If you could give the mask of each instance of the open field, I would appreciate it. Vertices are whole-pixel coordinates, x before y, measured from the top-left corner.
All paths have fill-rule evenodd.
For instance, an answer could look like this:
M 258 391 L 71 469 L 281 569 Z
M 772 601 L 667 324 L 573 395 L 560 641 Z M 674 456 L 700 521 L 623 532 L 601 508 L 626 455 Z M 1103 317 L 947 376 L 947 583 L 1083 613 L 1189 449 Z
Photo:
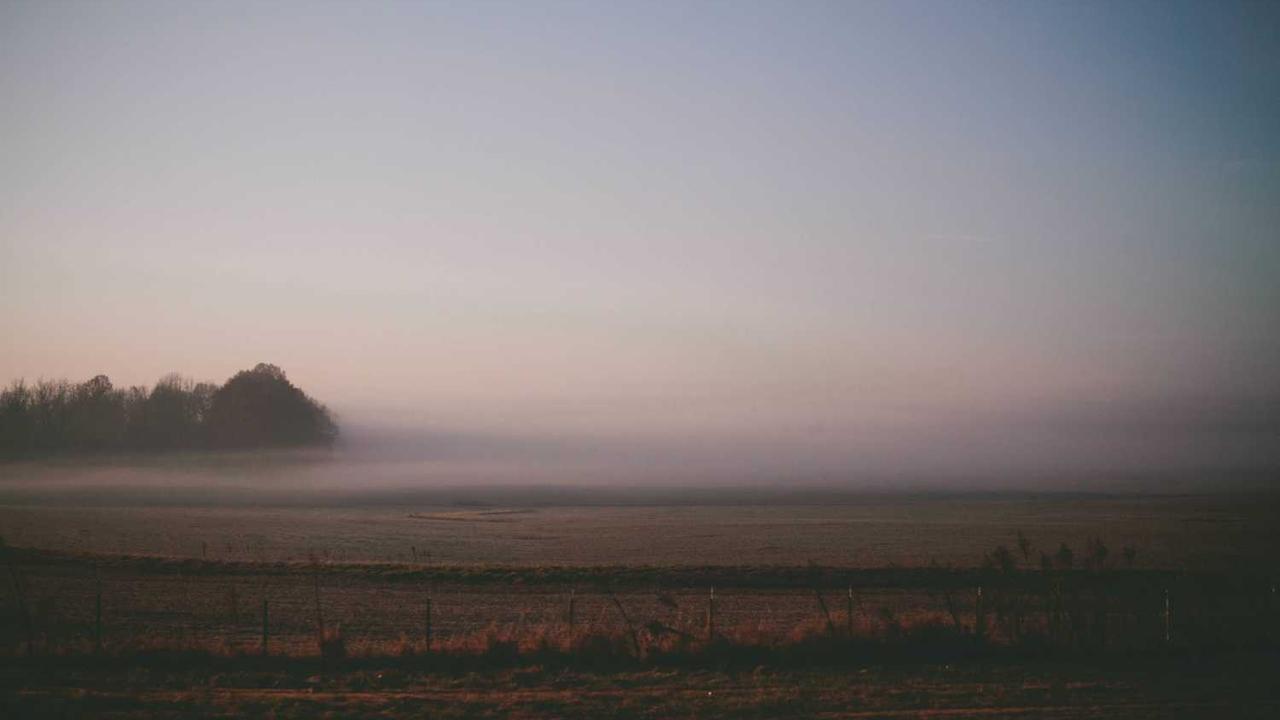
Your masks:
M 554 505 L 555 495 L 507 498 L 495 490 L 489 504 L 233 507 L 155 504 L 168 498 L 162 490 L 151 490 L 145 504 L 75 505 L 73 495 L 60 502 L 0 505 L 0 531 L 11 544 L 55 550 L 246 561 L 299 561 L 315 555 L 328 561 L 488 565 L 807 565 L 862 567 L 949 565 L 973 566 L 997 544 L 1014 545 L 1016 531 L 1023 531 L 1040 551 L 1052 552 L 1063 542 L 1078 550 L 1097 537 L 1117 552 L 1126 545 L 1136 548 L 1135 567 L 1210 570 L 1226 563 L 1275 568 L 1280 547 L 1280 502 L 1275 495 L 1238 496 L 875 496 L 837 495 L 807 504 L 767 504 L 750 495 L 739 498 L 748 504 L 599 505 L 600 497 L 585 494 L 570 505 Z M 737 497 L 725 491 L 725 504 Z
M 440 506 L 337 508 L 86 507 L 39 505 L 0 507 L 7 546 L 0 598 L 0 694 L 10 716 L 194 717 L 244 715 L 365 717 L 438 716 L 957 717 L 1270 717 L 1280 706 L 1267 678 L 1279 669 L 1280 611 L 1271 500 L 1228 498 L 1057 498 L 881 499 L 861 503 L 785 506 Z M 1093 537 L 1109 548 L 1105 559 L 1086 561 Z M 1011 551 L 1002 570 L 992 553 L 999 544 Z M 1064 541 L 1075 551 L 1068 567 L 1057 554 Z
M 1246 616 L 1260 603 L 1272 603 L 1279 572 L 1275 498 L 1191 497 L 1149 498 L 1055 497 L 876 498 L 825 506 L 614 506 L 278 508 L 0 506 L 9 563 L 22 579 L 33 633 L 46 648 L 75 647 L 93 635 L 97 600 L 103 642 L 113 648 L 148 644 L 251 649 L 260 645 L 262 602 L 269 601 L 273 648 L 313 652 L 317 598 L 328 626 L 341 627 L 352 647 L 382 648 L 421 641 L 428 597 L 436 643 L 496 629 L 514 634 L 565 624 L 572 595 L 576 632 L 619 632 L 624 628 L 613 596 L 641 623 L 656 622 L 696 637 L 704 632 L 710 589 L 718 588 L 717 619 L 721 632 L 748 632 L 774 643 L 830 617 L 862 634 L 878 634 L 894 622 L 973 624 L 977 587 L 1011 582 L 980 567 L 997 546 L 1006 547 L 1029 606 L 1024 614 L 1045 613 L 1050 579 L 1088 594 L 1102 582 L 1116 605 L 1102 610 L 1142 625 L 1143 643 L 1158 633 L 1165 592 L 1172 592 L 1181 619 L 1187 602 Z M 10 649 L 21 638 L 12 581 L 0 589 L 8 619 L 3 632 Z M 1096 537 L 1109 552 L 1091 572 L 1084 571 L 1087 549 Z M 1065 568 L 1058 554 L 1065 542 L 1075 555 Z M 1039 572 L 1045 559 L 1056 569 L 1049 576 Z

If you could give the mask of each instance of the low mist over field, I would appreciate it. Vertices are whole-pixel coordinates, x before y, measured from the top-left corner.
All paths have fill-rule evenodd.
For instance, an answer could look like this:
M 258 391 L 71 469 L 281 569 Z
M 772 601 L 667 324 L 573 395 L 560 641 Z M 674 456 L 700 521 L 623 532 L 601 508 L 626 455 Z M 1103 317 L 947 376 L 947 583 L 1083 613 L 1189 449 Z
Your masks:
M 478 500 L 497 505 L 624 502 L 725 503 L 853 501 L 868 493 L 1061 492 L 1156 494 L 1271 491 L 1276 475 L 1270 464 L 1245 462 L 1216 464 L 1194 454 L 1187 444 L 1167 448 L 1152 440 L 1108 439 L 1099 443 L 1122 451 L 1127 462 L 1103 463 L 1092 449 L 1048 433 L 1034 435 L 1010 457 L 973 459 L 981 448 L 949 445 L 933 449 L 925 459 L 854 453 L 844 463 L 827 462 L 788 447 L 681 441 L 639 443 L 555 436 L 519 437 L 404 430 L 374 432 L 347 426 L 334 448 L 294 450 L 137 454 L 12 461 L 0 467 L 0 499 L 23 502 L 186 504 L 373 504 Z M 1271 446 L 1259 439 L 1240 453 L 1248 460 L 1270 460 Z M 1159 463 L 1135 460 L 1135 447 L 1162 452 Z M 1236 449 L 1242 444 L 1215 437 L 1199 446 Z M 1047 447 L 1055 449 L 1059 462 L 1046 462 Z M 1027 436 L 1010 433 L 1004 441 Z
M 86 490 L 82 498 L 104 498 L 119 490 L 138 497 L 156 491 L 159 500 L 268 501 L 273 495 L 305 503 L 343 498 L 383 503 L 389 498 L 438 497 L 441 490 L 468 488 L 490 492 L 546 486 L 553 498 L 575 488 L 604 497 L 726 498 L 807 496 L 851 493 L 979 491 L 1161 493 L 1261 490 L 1273 488 L 1280 457 L 1275 441 L 1275 405 L 1264 398 L 1211 403 L 1109 404 L 1063 408 L 1021 418 L 975 415 L 952 424 L 938 422 L 911 432 L 842 434 L 819 428 L 788 433 L 781 425 L 773 433 L 572 433 L 536 425 L 511 431 L 444 427 L 432 421 L 369 419 L 339 411 L 323 433 L 301 427 L 251 430 L 245 420 L 231 420 L 243 437 L 231 444 L 202 428 L 200 413 L 168 400 L 177 386 L 158 384 L 150 401 L 144 391 L 136 409 L 123 408 L 117 430 L 85 436 L 73 415 L 61 425 L 73 433 L 59 445 L 11 446 L 0 479 L 0 494 L 28 496 Z M 89 420 L 111 423 L 114 416 L 98 414 Z M 19 426 L 0 417 L 0 430 Z
M 1280 283 L 1280 216 L 1280 68 L 1269 4 L 966 5 L 824 3 L 703 5 L 223 4 L 194 8 L 159 3 L 83 4 L 8 2 L 0 20 L 0 381 L 109 377 L 116 387 L 149 386 L 172 372 L 215 385 L 265 360 L 334 412 L 343 430 L 334 457 L 353 466 L 315 472 L 358 489 L 379 483 L 816 484 L 855 488 L 1198 489 L 1270 484 L 1280 466 Z

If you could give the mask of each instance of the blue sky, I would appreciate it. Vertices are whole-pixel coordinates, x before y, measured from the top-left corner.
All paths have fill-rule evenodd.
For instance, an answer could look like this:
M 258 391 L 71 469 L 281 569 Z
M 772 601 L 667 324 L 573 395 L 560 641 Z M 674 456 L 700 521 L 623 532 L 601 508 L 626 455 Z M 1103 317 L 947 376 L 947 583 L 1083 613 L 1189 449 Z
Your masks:
M 170 370 L 218 381 L 259 361 L 275 362 L 355 425 L 377 424 L 643 448 L 626 457 L 700 458 L 723 474 L 756 467 L 836 478 L 874 472 L 1021 472 L 1025 469 L 1266 465 L 1280 387 L 1280 236 L 1280 14 L 1271 3 L 147 3 L 1 3 L 0 14 L 0 378 L 109 375 L 119 383 L 149 383 Z M 1168 435 L 1168 418 L 1244 416 L 1271 418 L 1222 446 Z M 1118 444 L 1111 427 L 1120 416 L 1135 439 Z

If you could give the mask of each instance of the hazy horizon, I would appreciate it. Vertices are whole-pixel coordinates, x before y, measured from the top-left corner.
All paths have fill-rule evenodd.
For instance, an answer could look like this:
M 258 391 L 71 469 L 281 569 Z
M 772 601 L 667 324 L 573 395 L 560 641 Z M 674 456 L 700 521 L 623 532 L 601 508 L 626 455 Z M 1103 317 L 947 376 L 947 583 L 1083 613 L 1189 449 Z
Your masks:
M 169 371 L 217 383 L 258 362 L 274 363 L 339 416 L 347 458 L 416 461 L 489 482 L 810 483 L 895 487 L 1103 488 L 1168 477 L 1205 489 L 1229 477 L 1274 478 L 1280 469 L 1280 48 L 1280 10 L 1266 3 L 492 3 L 6 3 L 0 4 L 0 363 L 0 380 L 109 376 L 118 385 L 150 384 Z

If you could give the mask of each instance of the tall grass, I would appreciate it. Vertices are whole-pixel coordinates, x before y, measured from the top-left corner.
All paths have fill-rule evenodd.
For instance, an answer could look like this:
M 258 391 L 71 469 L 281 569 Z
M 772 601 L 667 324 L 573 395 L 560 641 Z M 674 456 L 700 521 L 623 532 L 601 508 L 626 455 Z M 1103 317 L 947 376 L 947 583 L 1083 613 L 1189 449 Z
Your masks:
M 705 617 L 695 594 L 683 607 L 670 590 L 670 580 L 696 577 L 696 569 L 619 568 L 616 578 L 632 590 L 628 596 L 615 592 L 605 569 L 407 568 L 403 566 L 339 566 L 314 560 L 308 565 L 291 566 L 62 556 L 3 548 L 13 590 L 1 606 L 0 655 L 22 655 L 136 657 L 178 652 L 217 658 L 271 655 L 283 659 L 318 659 L 328 666 L 371 657 L 399 658 L 432 665 L 533 662 L 590 663 L 594 661 L 664 663 L 749 661 L 799 663 L 886 659 L 938 661 L 961 656 L 1198 651 L 1239 647 L 1276 647 L 1278 639 L 1274 581 L 1268 576 L 1176 573 L 1131 569 L 1133 552 L 1123 553 L 1124 569 L 1100 542 L 1089 543 L 1080 569 L 1071 548 L 1061 544 L 1048 565 L 1033 566 L 1034 548 L 1020 535 L 1016 554 L 1001 546 L 992 551 L 981 569 L 903 568 L 864 571 L 830 568 L 715 568 L 706 574 L 735 588 L 763 587 L 795 602 L 809 594 L 810 616 L 799 621 L 733 611 L 738 596 L 713 592 L 707 584 Z M 262 584 L 261 639 L 250 619 L 240 631 L 220 633 L 228 624 L 201 623 L 191 595 L 191 578 L 265 571 L 297 580 L 309 593 L 276 601 L 282 587 Z M 102 569 L 114 567 L 123 577 L 112 584 L 117 593 L 132 593 L 129 584 L 154 575 L 176 583 L 178 611 L 169 624 L 182 632 L 178 639 L 153 631 L 125 637 L 104 632 Z M 55 640 L 56 617 L 43 619 L 44 642 L 37 642 L 23 570 L 51 568 L 65 576 L 78 563 L 94 569 L 91 620 L 72 625 Z M 505 614 L 519 613 L 521 620 L 462 627 L 446 617 L 459 609 L 433 605 L 428 588 L 442 576 L 492 584 L 492 597 L 511 600 Z M 414 615 L 419 631 L 392 636 L 344 631 L 339 595 L 361 594 L 362 612 Z M 554 607 L 568 598 L 567 613 L 526 611 L 521 594 L 501 589 L 500 583 L 523 587 L 530 576 L 552 591 Z M 930 607 L 867 602 L 865 594 L 906 587 L 924 590 L 933 600 Z M 423 593 L 425 615 L 377 600 L 381 587 L 406 586 Z M 835 586 L 846 596 L 842 629 L 825 594 Z M 598 620 L 576 617 L 579 603 L 589 599 L 602 612 Z M 240 625 L 235 582 L 229 584 L 232 630 Z M 443 633 L 433 626 L 433 613 L 446 615 Z M 564 583 L 584 583 L 595 590 L 563 589 Z M 648 585 L 650 598 L 641 604 L 637 589 Z M 225 595 L 213 594 L 209 604 L 219 608 Z

